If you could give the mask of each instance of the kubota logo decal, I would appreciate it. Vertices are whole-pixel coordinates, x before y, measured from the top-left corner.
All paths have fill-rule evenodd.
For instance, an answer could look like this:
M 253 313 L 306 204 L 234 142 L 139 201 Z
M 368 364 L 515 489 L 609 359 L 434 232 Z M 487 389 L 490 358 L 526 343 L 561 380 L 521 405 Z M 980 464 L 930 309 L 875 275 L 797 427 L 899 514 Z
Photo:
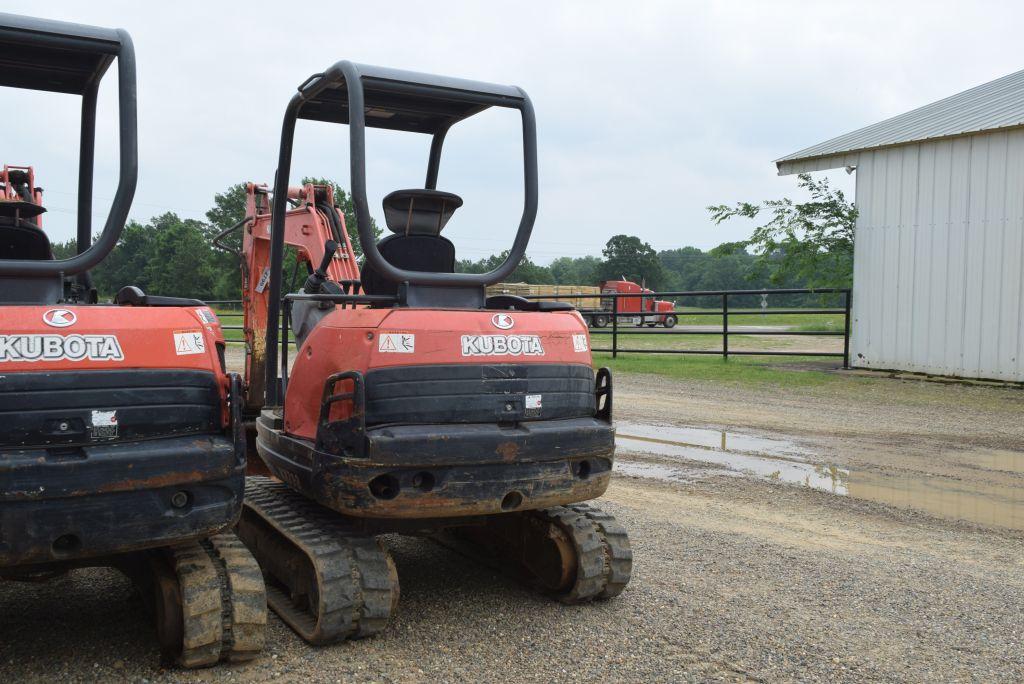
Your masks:
M 47 335 L 31 334 L 29 335 L 0 335 L 0 362 L 28 362 L 65 360 L 74 361 L 92 360 L 97 361 L 122 361 L 124 357 L 117 337 L 110 335 Z
M 71 326 L 76 322 L 77 318 L 76 314 L 72 311 L 64 309 L 52 309 L 47 311 L 43 315 L 43 322 L 50 326 L 61 328 Z
M 463 356 L 477 356 L 481 355 L 496 356 L 501 355 L 522 356 L 535 356 L 544 355 L 544 350 L 538 335 L 462 335 L 461 340 L 461 350 Z
M 514 325 L 514 321 L 510 314 L 504 313 L 497 313 L 492 316 L 492 324 L 497 328 L 503 330 L 511 329 Z

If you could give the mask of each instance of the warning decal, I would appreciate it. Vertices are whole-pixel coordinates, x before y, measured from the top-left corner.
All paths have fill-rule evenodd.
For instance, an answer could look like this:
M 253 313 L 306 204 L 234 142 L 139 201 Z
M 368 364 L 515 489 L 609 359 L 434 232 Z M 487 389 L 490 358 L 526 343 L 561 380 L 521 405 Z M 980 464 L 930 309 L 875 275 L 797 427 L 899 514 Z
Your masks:
M 173 333 L 175 352 L 178 355 L 184 355 L 201 354 L 206 352 L 205 341 L 202 331 L 194 330 L 190 331 L 174 331 Z
M 378 340 L 378 352 L 387 353 L 414 353 L 415 349 L 415 335 L 410 333 L 384 333 L 379 335 Z
M 265 267 L 263 272 L 254 290 L 258 293 L 262 293 L 266 288 L 270 278 L 270 267 Z

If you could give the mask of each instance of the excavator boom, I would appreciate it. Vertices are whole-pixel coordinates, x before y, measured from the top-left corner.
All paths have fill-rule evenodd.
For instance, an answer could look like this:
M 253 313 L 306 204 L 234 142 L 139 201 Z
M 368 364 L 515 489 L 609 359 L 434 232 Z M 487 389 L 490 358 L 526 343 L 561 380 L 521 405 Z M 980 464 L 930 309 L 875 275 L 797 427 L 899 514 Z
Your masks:
M 247 412 L 256 412 L 263 405 L 266 359 L 265 337 L 268 323 L 271 233 L 271 196 L 266 186 L 250 182 L 246 184 L 246 216 L 240 223 L 219 236 L 214 245 L 238 254 L 242 278 L 242 298 L 246 352 L 245 375 Z M 325 259 L 325 245 L 332 240 L 338 247 L 328 260 L 324 275 L 326 279 L 357 290 L 360 277 L 359 267 L 346 227 L 344 215 L 335 204 L 334 189 L 329 185 L 310 184 L 289 188 L 288 197 L 290 208 L 285 215 L 285 243 L 295 251 L 293 277 L 304 264 L 303 277 L 309 277 Z M 240 253 L 226 245 L 222 237 L 239 228 L 243 230 Z

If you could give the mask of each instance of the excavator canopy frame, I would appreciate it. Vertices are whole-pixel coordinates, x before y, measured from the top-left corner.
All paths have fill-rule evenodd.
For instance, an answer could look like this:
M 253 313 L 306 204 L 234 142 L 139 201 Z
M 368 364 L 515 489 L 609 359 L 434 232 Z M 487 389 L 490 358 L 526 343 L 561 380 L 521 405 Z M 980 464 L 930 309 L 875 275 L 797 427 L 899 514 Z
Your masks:
M 483 306 L 483 288 L 510 275 L 524 256 L 537 214 L 538 194 L 535 116 L 531 101 L 521 88 L 339 61 L 323 72 L 310 76 L 298 88 L 287 106 L 283 123 L 273 203 L 268 318 L 266 341 L 267 367 L 267 406 L 276 404 L 279 326 L 275 324 L 280 315 L 285 219 L 295 126 L 298 118 L 345 124 L 349 126 L 351 193 L 365 262 L 385 279 L 401 284 L 407 304 L 416 300 L 418 292 L 430 292 L 430 301 L 460 308 Z M 519 110 L 522 123 L 524 175 L 524 205 L 515 239 L 507 258 L 494 270 L 481 274 L 410 271 L 395 266 L 382 257 L 373 234 L 366 188 L 366 154 L 365 131 L 367 127 L 422 133 L 432 136 L 424 188 L 435 190 L 444 138 L 454 124 L 493 106 Z
M 82 97 L 77 217 L 77 256 L 62 260 L 0 260 L 0 278 L 47 278 L 84 273 L 104 259 L 116 244 L 126 221 L 137 183 L 137 98 L 134 48 L 129 34 L 121 29 L 110 29 L 0 13 L 0 86 L 78 95 Z M 118 186 L 102 232 L 95 243 L 91 243 L 94 157 L 97 99 L 100 82 L 115 58 L 118 63 L 119 126 L 120 165 Z

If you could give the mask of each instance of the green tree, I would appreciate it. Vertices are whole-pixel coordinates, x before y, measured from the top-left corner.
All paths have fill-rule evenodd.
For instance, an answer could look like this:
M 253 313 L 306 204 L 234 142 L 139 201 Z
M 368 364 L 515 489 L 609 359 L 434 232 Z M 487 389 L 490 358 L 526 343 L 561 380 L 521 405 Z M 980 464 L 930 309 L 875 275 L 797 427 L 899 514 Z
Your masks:
M 126 224 L 113 251 L 92 271 L 93 283 L 102 298 L 112 297 L 122 286 L 133 285 L 146 291 L 149 284 L 145 276 L 146 265 L 151 260 L 159 260 L 160 256 L 155 252 L 152 231 L 138 221 L 130 220 Z M 180 286 L 187 288 L 187 280 Z M 188 296 L 177 291 L 175 295 Z
M 684 291 L 698 289 L 698 284 L 711 256 L 698 248 L 690 246 L 669 250 L 659 251 L 658 256 L 667 274 L 665 287 L 670 290 Z
M 616 235 L 609 239 L 603 250 L 605 260 L 599 272 L 602 280 L 616 280 L 624 277 L 628 280 L 644 284 L 652 290 L 663 289 L 667 279 L 667 274 L 655 250 L 647 243 L 635 236 L 625 235 Z
M 598 257 L 592 256 L 582 257 L 559 257 L 552 261 L 548 268 L 556 284 L 583 285 L 596 285 L 600 279 L 599 270 L 602 262 Z
M 172 211 L 152 219 L 146 228 L 150 234 L 150 254 L 142 271 L 147 293 L 156 295 L 179 296 L 207 299 L 215 299 L 216 270 L 214 266 L 214 254 L 207 239 L 207 226 L 201 222 L 193 219 L 181 219 Z
M 853 203 L 847 201 L 843 192 L 830 187 L 827 179 L 816 181 L 807 174 L 798 175 L 798 187 L 810 194 L 810 201 L 799 203 L 787 198 L 766 201 L 759 205 L 743 202 L 730 206 L 726 205 L 708 206 L 712 218 L 717 225 L 736 216 L 757 220 L 764 212 L 770 219 L 754 229 L 752 236 L 741 244 L 753 248 L 757 258 L 756 264 L 760 274 L 765 274 L 772 285 L 778 287 L 787 282 L 800 281 L 807 287 L 849 287 L 852 283 L 854 233 L 857 211 Z
M 77 254 L 77 241 L 74 237 L 63 242 L 56 242 L 51 244 L 51 248 L 55 259 L 59 260 L 71 258 Z
M 528 256 L 524 256 L 522 260 L 514 271 L 506 278 L 506 282 L 524 282 L 534 284 L 554 284 L 554 279 L 549 268 L 535 264 Z M 457 261 L 456 272 L 475 273 L 485 273 L 495 269 L 507 258 L 510 250 L 505 250 L 498 254 L 476 261 L 465 259 Z
M 245 217 L 246 203 L 246 191 L 244 182 L 230 186 L 222 193 L 216 193 L 214 197 L 214 206 L 206 212 L 206 217 L 210 225 L 212 236 L 229 228 Z M 238 248 L 241 244 L 241 234 L 232 235 L 227 243 Z
M 223 192 L 215 194 L 213 207 L 205 213 L 209 223 L 202 231 L 212 250 L 211 265 L 214 275 L 214 298 L 231 300 L 240 297 L 241 279 L 237 256 L 213 247 L 212 240 L 220 233 L 235 225 L 245 217 L 246 203 L 246 191 L 244 182 L 229 187 Z M 240 251 L 242 243 L 242 231 L 236 231 L 222 239 L 224 243 L 236 250 Z

